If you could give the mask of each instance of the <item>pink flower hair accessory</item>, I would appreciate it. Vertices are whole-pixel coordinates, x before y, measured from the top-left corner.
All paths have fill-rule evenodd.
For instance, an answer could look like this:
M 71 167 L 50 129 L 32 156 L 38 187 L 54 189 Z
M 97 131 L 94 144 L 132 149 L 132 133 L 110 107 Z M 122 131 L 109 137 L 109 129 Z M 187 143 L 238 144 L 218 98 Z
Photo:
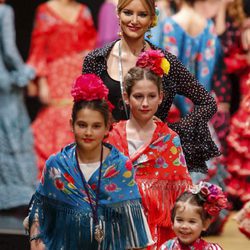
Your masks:
M 74 100 L 74 102 L 83 101 L 81 100 L 86 101 L 101 100 L 103 99 L 107 101 L 110 111 L 114 108 L 112 104 L 108 101 L 108 95 L 109 91 L 107 87 L 104 84 L 101 78 L 94 74 L 83 74 L 76 78 L 74 82 L 71 90 L 71 94 Z
M 225 195 L 220 187 L 216 185 L 206 182 L 201 182 L 197 185 L 192 186 L 189 190 L 189 192 L 198 196 L 200 200 L 204 202 L 203 205 L 204 210 L 209 214 L 209 215 L 214 216 L 218 215 L 220 211 L 228 206 L 228 201 Z
M 152 71 L 157 75 L 161 77 L 164 75 L 162 74 L 168 74 L 168 73 L 170 69 L 170 65 L 169 61 L 165 58 L 164 54 L 159 50 L 154 50 L 150 49 L 145 51 L 140 54 L 136 63 L 136 66 L 142 68 L 146 68 Z

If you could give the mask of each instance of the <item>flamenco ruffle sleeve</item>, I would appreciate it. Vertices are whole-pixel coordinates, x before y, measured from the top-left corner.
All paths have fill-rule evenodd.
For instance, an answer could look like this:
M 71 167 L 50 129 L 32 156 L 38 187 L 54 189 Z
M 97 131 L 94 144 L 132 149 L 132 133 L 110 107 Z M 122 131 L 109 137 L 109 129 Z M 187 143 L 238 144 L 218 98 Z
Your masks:
M 212 139 L 208 126 L 208 122 L 217 110 L 216 101 L 195 78 L 175 56 L 169 53 L 165 52 L 165 57 L 169 60 L 171 65 L 169 74 L 163 78 L 164 85 L 168 86 L 170 94 L 173 92 L 188 98 L 193 102 L 194 107 L 192 111 L 178 122 L 176 123 L 168 124 L 180 137 L 182 146 L 187 163 L 188 168 L 190 172 L 200 172 L 207 173 L 207 167 L 205 161 L 209 160 L 209 159 L 220 155 L 218 148 Z M 160 106 L 158 113 L 160 114 L 164 112 Z M 167 99 L 168 104 L 167 106 L 171 105 Z

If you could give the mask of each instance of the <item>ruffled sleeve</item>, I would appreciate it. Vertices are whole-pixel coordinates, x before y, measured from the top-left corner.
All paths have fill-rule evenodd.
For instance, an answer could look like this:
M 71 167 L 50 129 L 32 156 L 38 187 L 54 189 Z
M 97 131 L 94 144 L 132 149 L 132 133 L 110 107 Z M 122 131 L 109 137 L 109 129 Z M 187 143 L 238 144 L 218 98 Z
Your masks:
M 34 70 L 30 67 L 24 64 L 16 45 L 15 29 L 14 24 L 14 14 L 12 8 L 9 6 L 5 5 L 3 10 L 3 14 L 2 19 L 0 30 L 1 34 L 4 34 L 1 36 L 2 42 L 2 48 L 3 58 L 6 68 L 9 73 L 8 81 L 0 81 L 0 88 L 3 90 L 9 90 L 13 84 L 19 87 L 27 86 L 28 81 L 34 78 Z
M 42 6 L 39 6 L 36 13 L 34 27 L 32 32 L 31 43 L 30 51 L 29 56 L 27 63 L 33 67 L 36 71 L 36 75 L 39 77 L 45 76 L 47 75 L 46 68 L 47 70 L 46 47 L 46 40 L 49 39 L 47 33 L 48 35 L 48 25 L 46 19 L 47 18 L 46 13 L 44 9 L 44 5 L 40 5 Z
M 188 168 L 190 172 L 201 172 L 205 173 L 207 170 L 206 161 L 213 157 L 221 155 L 216 145 L 212 139 L 208 126 L 208 121 L 210 120 L 217 110 L 216 101 L 195 78 L 176 57 L 166 52 L 165 51 L 167 59 L 169 59 L 171 66 L 170 73 L 163 80 L 166 85 L 176 84 L 176 93 L 188 98 L 193 102 L 194 106 L 193 110 L 189 114 L 182 118 L 179 122 L 170 124 L 169 127 L 176 131 L 180 137 Z

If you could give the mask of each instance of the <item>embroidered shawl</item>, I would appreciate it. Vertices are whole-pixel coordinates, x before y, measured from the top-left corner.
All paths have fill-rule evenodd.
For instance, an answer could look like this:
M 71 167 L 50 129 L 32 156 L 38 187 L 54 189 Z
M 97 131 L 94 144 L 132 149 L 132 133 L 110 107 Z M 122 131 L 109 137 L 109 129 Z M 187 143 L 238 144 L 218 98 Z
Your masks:
M 180 141 L 179 136 L 165 124 L 162 122 L 156 122 L 157 127 L 155 130 L 150 143 L 139 148 L 130 158 L 136 170 L 136 180 L 142 196 L 142 201 L 150 226 L 158 226 L 171 227 L 171 213 L 170 213 L 175 201 L 180 194 L 187 189 L 191 182 L 190 176 L 186 164 Z M 126 133 L 126 121 L 122 121 L 116 124 L 115 124 L 107 139 L 107 141 L 116 147 L 127 156 L 129 155 L 127 138 Z
M 98 249 L 97 243 L 93 236 L 94 228 L 92 212 L 89 202 L 77 164 L 75 154 L 76 148 L 75 143 L 67 146 L 59 153 L 50 157 L 46 163 L 40 183 L 31 201 L 31 211 L 29 217 L 29 222 L 30 226 L 35 216 L 38 215 L 40 228 L 40 236 L 48 249 Z M 123 250 L 121 249 L 146 247 L 151 241 L 149 231 L 140 203 L 140 194 L 133 178 L 133 170 L 131 162 L 115 148 L 108 144 L 104 145 L 110 148 L 110 152 L 104 161 L 102 166 L 98 213 L 100 226 L 104 229 L 105 236 L 100 249 Z M 98 184 L 99 167 L 87 182 L 87 186 L 93 203 L 95 203 L 96 197 L 95 191 Z

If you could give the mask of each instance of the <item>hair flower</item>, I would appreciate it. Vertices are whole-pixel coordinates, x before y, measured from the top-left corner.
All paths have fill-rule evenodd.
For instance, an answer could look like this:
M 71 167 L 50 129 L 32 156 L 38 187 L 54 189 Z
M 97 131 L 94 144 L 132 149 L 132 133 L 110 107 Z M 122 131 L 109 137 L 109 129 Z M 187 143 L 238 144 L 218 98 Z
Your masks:
M 107 87 L 106 87 L 101 79 L 97 75 L 93 74 L 85 74 L 78 77 L 77 77 L 73 84 L 71 92 L 72 97 L 73 97 L 75 102 L 81 100 L 90 101 L 94 100 L 103 99 L 107 100 L 109 91 Z
M 164 54 L 159 50 L 153 50 L 151 49 L 141 53 L 136 63 L 136 66 L 142 68 L 147 68 L 152 71 L 157 75 L 161 77 L 162 77 L 164 73 L 167 75 L 170 69 L 170 65 L 169 61 L 165 58 Z
M 198 196 L 200 200 L 204 202 L 203 205 L 204 210 L 209 214 L 213 216 L 217 215 L 222 209 L 227 208 L 227 206 L 228 202 L 226 197 L 222 190 L 219 186 L 206 182 L 201 182 L 197 185 L 192 186 L 189 190 L 189 192 Z
M 165 58 L 163 58 L 161 63 L 161 67 L 166 75 L 167 74 L 168 74 L 170 69 L 170 65 L 169 61 Z

